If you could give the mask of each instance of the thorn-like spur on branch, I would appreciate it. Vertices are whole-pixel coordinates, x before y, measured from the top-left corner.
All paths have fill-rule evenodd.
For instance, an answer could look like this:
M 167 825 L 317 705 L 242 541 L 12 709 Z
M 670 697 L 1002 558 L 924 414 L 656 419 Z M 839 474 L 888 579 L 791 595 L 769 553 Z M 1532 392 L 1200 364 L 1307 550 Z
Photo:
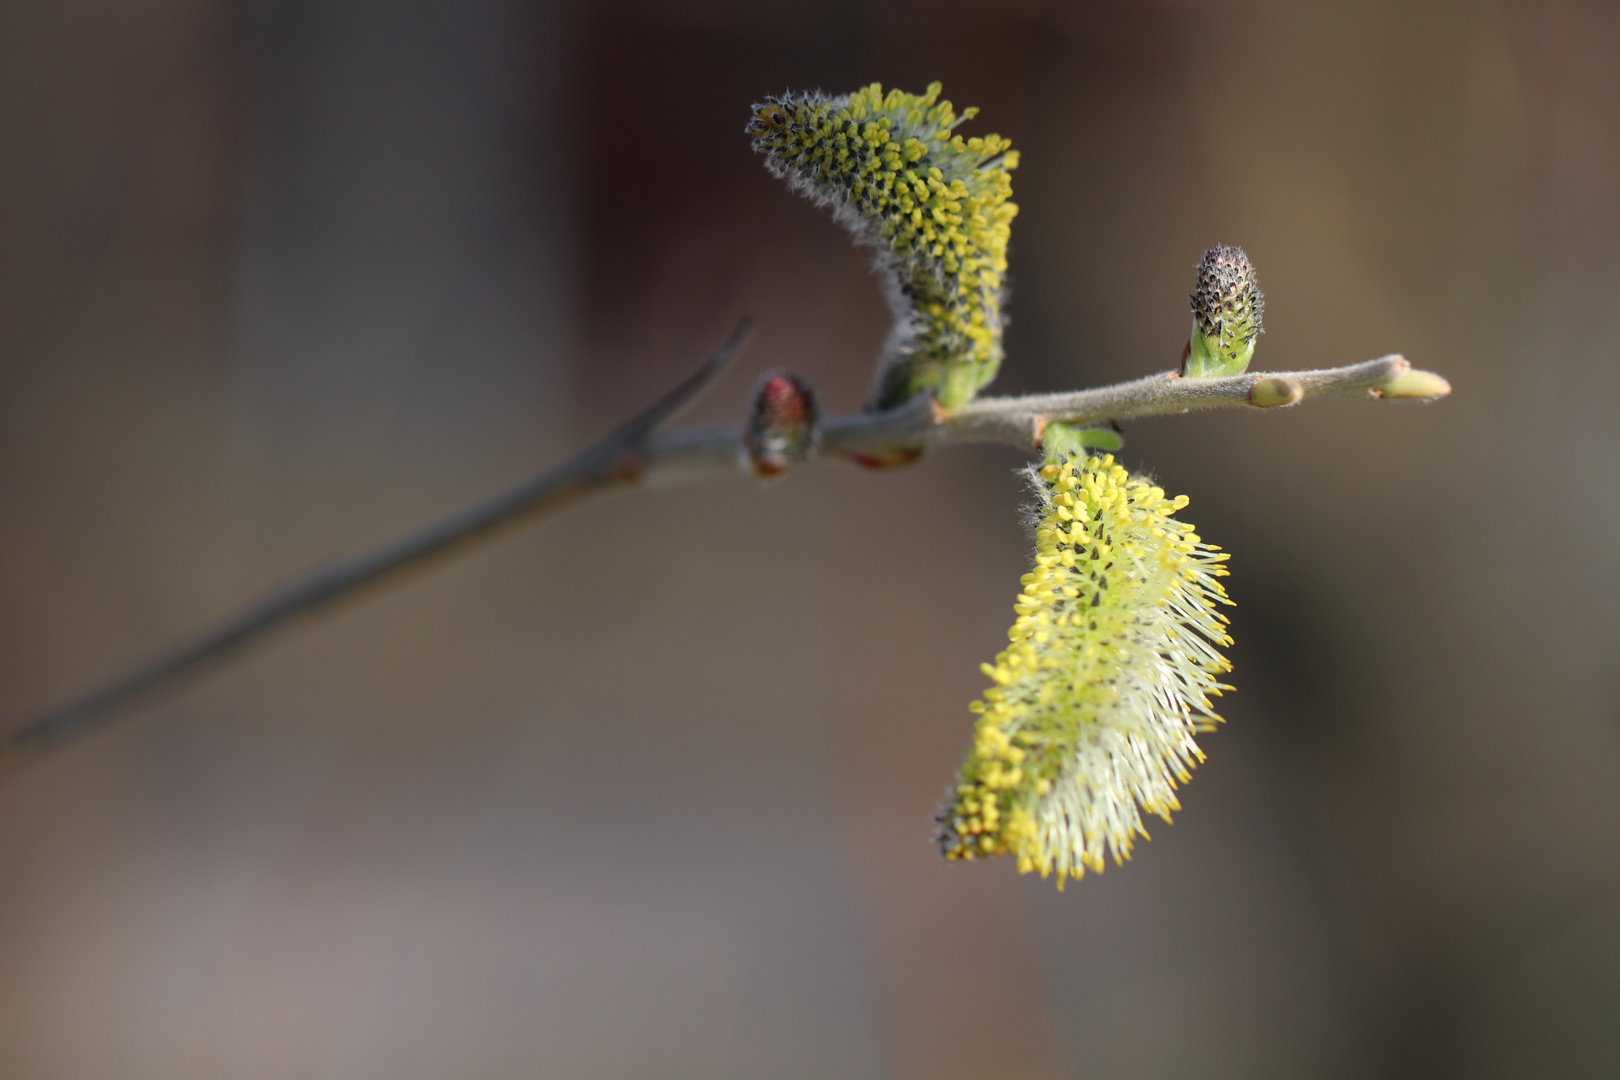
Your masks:
M 118 708 L 192 678 L 291 623 L 327 611 L 375 587 L 439 563 L 490 540 L 520 524 L 561 511 L 590 496 L 639 482 L 645 466 L 651 432 L 710 387 L 744 346 L 753 326 L 746 317 L 703 366 L 651 405 L 575 456 L 492 498 L 363 555 L 321 567 L 167 655 L 59 707 L 43 713 L 0 736 L 0 777 L 103 724 Z

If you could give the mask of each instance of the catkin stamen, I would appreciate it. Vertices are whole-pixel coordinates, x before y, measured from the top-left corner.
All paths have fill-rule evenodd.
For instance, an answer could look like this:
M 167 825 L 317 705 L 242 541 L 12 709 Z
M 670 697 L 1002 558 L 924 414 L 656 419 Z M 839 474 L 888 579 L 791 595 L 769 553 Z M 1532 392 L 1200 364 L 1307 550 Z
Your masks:
M 978 111 L 970 107 L 958 115 L 935 82 L 921 96 L 871 85 L 844 97 L 791 93 L 756 105 L 748 129 L 769 170 L 818 204 L 827 206 L 861 243 L 874 249 L 895 319 L 871 403 L 874 408 L 891 408 L 920 393 L 934 391 L 944 409 L 959 408 L 994 377 L 1002 357 L 1002 310 L 1010 224 L 1018 209 L 1011 201 L 1011 173 L 1019 156 L 1000 135 L 964 138 L 953 130 Z
M 983 669 L 993 684 L 971 708 L 978 714 L 974 742 L 949 801 L 938 817 L 938 841 L 948 861 L 1011 854 L 1020 871 L 1079 878 L 1087 869 L 1102 871 L 1105 853 L 1117 862 L 1129 857 L 1135 836 L 1145 836 L 1142 811 L 1166 818 L 1179 807 L 1174 791 L 1203 757 L 1193 738 L 1220 721 L 1209 700 L 1227 688 L 1217 678 L 1231 668 L 1215 647 L 1230 644 L 1218 605 L 1230 603 L 1221 584 L 1226 556 L 1171 515 L 1188 504 L 1117 465 L 1111 455 L 1048 464 L 1034 478 L 1042 516 L 1036 530 L 1035 567 L 1022 578 L 1007 649 Z

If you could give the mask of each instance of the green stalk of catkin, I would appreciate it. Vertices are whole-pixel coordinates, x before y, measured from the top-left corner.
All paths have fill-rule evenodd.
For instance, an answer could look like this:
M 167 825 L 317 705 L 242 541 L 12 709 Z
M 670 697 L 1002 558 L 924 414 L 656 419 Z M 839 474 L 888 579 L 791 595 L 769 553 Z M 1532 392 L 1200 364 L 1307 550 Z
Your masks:
M 978 112 L 972 107 L 957 115 L 935 82 L 920 96 L 873 84 L 848 95 L 790 94 L 756 105 L 748 128 L 770 171 L 816 203 L 827 206 L 860 242 L 878 252 L 876 260 L 895 319 L 869 406 L 886 409 L 931 391 L 946 411 L 962 406 L 993 378 L 1002 359 L 1003 302 L 1010 224 L 1018 209 L 1011 201 L 1011 172 L 1018 160 L 1008 141 L 994 134 L 964 139 L 953 130 Z
M 1008 648 L 983 669 L 992 684 L 970 708 L 978 715 L 972 747 L 937 823 L 942 856 L 953 862 L 1009 854 L 1022 872 L 1056 873 L 1060 888 L 1066 878 L 1103 870 L 1105 852 L 1118 861 L 1128 857 L 1146 811 L 1166 818 L 1179 806 L 1174 791 L 1203 756 L 1193 737 L 1220 722 L 1209 699 L 1227 688 L 1217 680 L 1230 667 L 1216 647 L 1230 644 L 1218 606 L 1229 602 L 1220 581 L 1227 557 L 1172 515 L 1188 504 L 1117 465 L 1111 455 L 1084 458 L 1065 452 L 1032 474 L 1040 509 L 1034 569 L 1022 578 Z

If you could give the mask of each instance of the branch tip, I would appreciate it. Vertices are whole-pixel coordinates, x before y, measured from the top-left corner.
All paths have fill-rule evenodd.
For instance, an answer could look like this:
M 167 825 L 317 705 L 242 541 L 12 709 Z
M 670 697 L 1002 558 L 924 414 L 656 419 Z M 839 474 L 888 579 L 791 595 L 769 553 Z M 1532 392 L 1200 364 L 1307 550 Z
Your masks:
M 726 340 L 716 348 L 698 369 L 645 409 L 604 438 L 599 446 L 619 440 L 627 444 L 644 440 L 647 435 L 709 389 L 747 344 L 753 332 L 754 320 L 749 316 L 743 316 Z
M 1436 373 L 1412 368 L 1402 360 L 1406 370 L 1371 390 L 1372 396 L 1393 400 L 1433 400 L 1451 394 L 1451 387 L 1448 381 Z

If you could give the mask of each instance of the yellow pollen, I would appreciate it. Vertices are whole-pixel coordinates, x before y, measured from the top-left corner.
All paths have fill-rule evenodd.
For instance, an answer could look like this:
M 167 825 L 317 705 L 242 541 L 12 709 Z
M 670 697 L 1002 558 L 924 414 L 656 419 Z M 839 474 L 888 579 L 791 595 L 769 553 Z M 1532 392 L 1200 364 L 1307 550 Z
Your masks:
M 1218 581 L 1225 557 L 1170 515 L 1188 502 L 1129 474 L 1109 456 L 1051 463 L 1032 473 L 1042 512 L 1035 569 L 1023 576 L 1009 647 L 983 670 L 993 684 L 975 704 L 975 739 L 949 804 L 940 814 L 938 838 L 945 858 L 954 861 L 998 854 L 1013 855 L 1020 872 L 1056 873 L 1059 882 L 1128 858 L 1135 837 L 1146 838 L 1141 813 L 1167 814 L 1178 806 L 1173 790 L 1203 757 L 1192 737 L 1220 722 L 1209 701 L 1225 687 L 1216 678 L 1230 668 L 1214 647 L 1231 643 L 1216 605 L 1230 602 Z M 1090 534 L 1066 523 L 1086 504 L 1108 512 Z

